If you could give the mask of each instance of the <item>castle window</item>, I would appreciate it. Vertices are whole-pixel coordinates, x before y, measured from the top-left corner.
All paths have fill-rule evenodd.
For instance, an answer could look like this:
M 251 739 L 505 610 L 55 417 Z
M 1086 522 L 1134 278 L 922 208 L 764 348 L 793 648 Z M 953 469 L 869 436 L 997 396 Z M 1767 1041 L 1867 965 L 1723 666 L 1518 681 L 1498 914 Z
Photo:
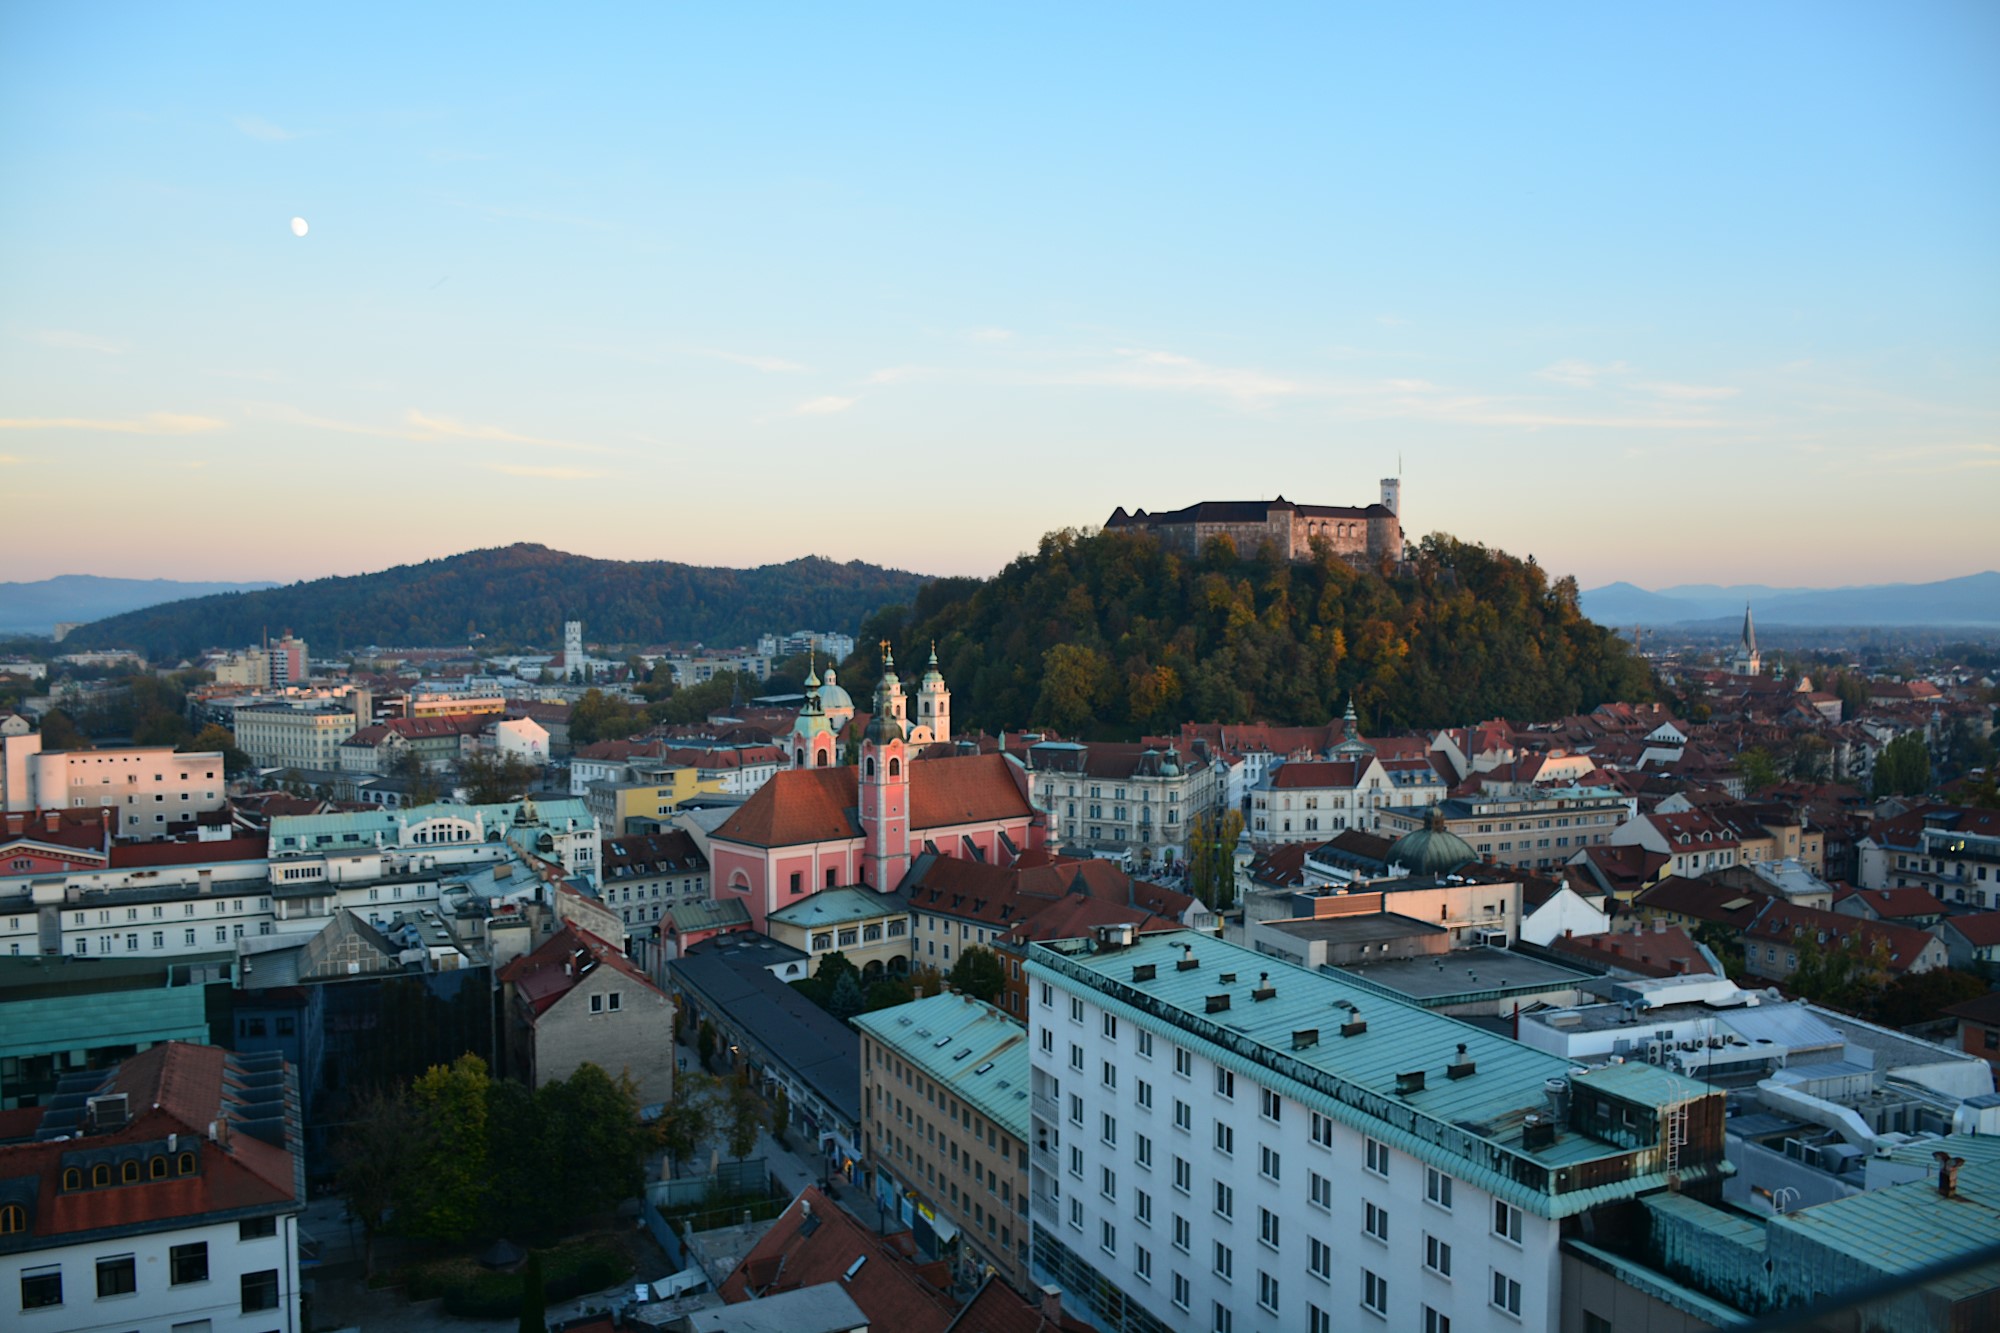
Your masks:
M 108 1164 L 100 1163 L 92 1168 L 91 1182 L 93 1187 L 108 1186 L 111 1182 L 111 1170 Z
M 178 1155 L 177 1164 L 177 1174 L 182 1176 L 193 1174 L 195 1170 L 195 1155 L 191 1152 L 184 1152 Z
M 62 1188 L 67 1191 L 76 1190 L 83 1188 L 82 1174 L 79 1168 L 71 1167 L 64 1170 L 62 1178 Z
M 165 1179 L 168 1174 L 168 1163 L 165 1157 L 156 1155 L 150 1159 L 148 1171 L 149 1179 Z
M 21 1205 L 9 1204 L 0 1207 L 0 1235 L 15 1234 L 26 1230 L 26 1211 Z
M 140 1168 L 137 1159 L 132 1159 L 123 1163 L 121 1169 L 121 1183 L 137 1183 L 140 1178 Z

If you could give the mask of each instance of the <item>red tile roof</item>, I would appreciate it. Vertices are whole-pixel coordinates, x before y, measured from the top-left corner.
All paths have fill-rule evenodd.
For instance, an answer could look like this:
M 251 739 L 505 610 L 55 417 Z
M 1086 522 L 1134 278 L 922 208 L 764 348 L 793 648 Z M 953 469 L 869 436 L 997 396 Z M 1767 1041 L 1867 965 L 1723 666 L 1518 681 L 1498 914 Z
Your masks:
M 1638 894 L 1633 901 L 1634 908 L 1646 908 L 1740 928 L 1752 921 L 1772 897 L 1757 891 L 1738 889 L 1712 880 L 1669 876 Z
M 949 1326 L 946 1333 L 1096 1333 L 1095 1327 L 1062 1311 L 1059 1297 L 1033 1303 L 995 1275 L 989 1275 L 977 1293 Z
M 1676 926 L 1665 929 L 1582 936 L 1557 937 L 1549 945 L 1556 951 L 1604 965 L 1652 977 L 1705 974 L 1714 971 L 1707 959 L 1683 929 Z
M 914 1247 L 907 1232 L 880 1239 L 816 1188 L 807 1187 L 723 1282 L 718 1293 L 730 1304 L 825 1283 L 839 1283 L 872 1326 L 890 1333 L 944 1333 L 958 1306 L 938 1285 L 947 1279 L 943 1264 L 917 1265 L 906 1256 Z
M 89 807 L 84 808 L 10 812 L 0 817 L 0 847 L 18 840 L 85 851 L 102 852 L 109 840 L 107 826 L 112 817 L 110 807 Z
M 268 834 L 260 833 L 214 841 L 141 843 L 115 846 L 110 853 L 109 868 L 120 869 L 175 865 L 196 865 L 232 861 L 264 860 L 268 852 Z
M 1294 761 L 1284 763 L 1274 771 L 1271 777 L 1272 789 L 1352 789 L 1360 780 L 1363 766 L 1353 761 Z
M 1833 901 L 1836 907 L 1849 900 L 1857 900 L 1866 904 L 1876 918 L 1894 921 L 1918 917 L 1936 917 L 1945 914 L 1945 906 L 1926 889 L 1914 887 L 1863 890 L 1853 889 L 1836 895 Z
M 2000 911 L 1948 917 L 1946 923 L 1975 947 L 1986 947 L 2000 945 Z
M 713 833 L 713 840 L 774 847 L 858 837 L 862 834 L 857 819 L 859 770 L 845 767 L 786 770 L 776 773 Z M 1000 820 L 1025 820 L 1033 814 L 1011 762 L 997 753 L 915 761 L 908 766 L 910 826 L 914 844 L 923 830 Z
M 527 1003 L 536 1017 L 547 1012 L 580 982 L 593 963 L 608 966 L 658 994 L 657 988 L 625 953 L 594 935 L 567 922 L 533 952 L 511 960 L 500 970 L 499 981 L 513 985 L 518 996 Z
M 1887 969 L 1897 973 L 1906 972 L 1937 939 L 1923 930 L 1774 900 L 1745 931 L 1745 938 L 1789 943 L 1804 939 L 1816 939 L 1823 931 L 1828 945 L 1841 945 L 1852 939 L 1865 951 L 1879 945 L 1885 950 Z

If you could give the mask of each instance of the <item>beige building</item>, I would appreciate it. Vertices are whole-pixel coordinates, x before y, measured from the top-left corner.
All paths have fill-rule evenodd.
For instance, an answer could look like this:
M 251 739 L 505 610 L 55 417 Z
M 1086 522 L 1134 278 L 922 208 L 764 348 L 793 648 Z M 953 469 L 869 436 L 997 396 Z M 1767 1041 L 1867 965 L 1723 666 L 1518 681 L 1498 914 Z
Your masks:
M 772 938 L 809 954 L 813 972 L 827 955 L 838 951 L 861 972 L 864 983 L 872 983 L 891 973 L 901 975 L 907 971 L 910 948 L 910 914 L 908 905 L 900 896 L 879 894 L 866 889 L 848 887 L 823 890 L 792 902 L 768 914 L 766 929 Z
M 859 1016 L 863 1144 L 871 1193 L 880 1207 L 912 1228 L 925 1255 L 950 1261 L 957 1275 L 996 1274 L 1019 1290 L 1029 1290 L 1028 1156 L 1030 1066 L 1027 1029 L 989 1005 L 960 994 L 947 993 Z
M 260 767 L 312 770 L 338 770 L 341 766 L 341 747 L 361 725 L 354 710 L 331 704 L 310 703 L 299 706 L 283 702 L 271 702 L 239 709 L 236 714 L 236 744 Z
M 633 1078 L 642 1107 L 665 1102 L 672 1097 L 674 1066 L 673 1008 L 671 998 L 651 983 L 623 952 L 587 932 L 566 924 L 533 952 L 507 964 L 498 975 L 505 992 L 507 1073 L 537 1087 L 567 1078 L 585 1063 L 595 1064 L 614 1078 L 623 1073 Z
M 1134 743 L 1082 743 L 1043 741 L 1028 747 L 1026 765 L 1032 802 L 1049 816 L 1051 843 L 1070 851 L 1100 855 L 1129 854 L 1134 868 L 1186 860 L 1190 826 L 1199 815 L 1220 812 L 1226 785 L 1224 765 L 1200 754 L 1181 755 L 1173 746 L 1161 751 Z
M 0 728 L 0 802 L 7 811 L 109 807 L 115 809 L 119 838 L 149 838 L 194 822 L 199 815 L 221 809 L 227 798 L 222 754 L 218 752 L 177 752 L 165 746 L 132 747 L 70 752 L 42 752 L 40 733 L 29 730 L 12 714 Z
M 1479 794 L 1448 799 L 1438 804 L 1446 829 L 1466 841 L 1483 861 L 1535 870 L 1548 870 L 1568 863 L 1581 848 L 1619 843 L 1616 833 L 1632 817 L 1633 803 L 1609 787 L 1550 787 L 1520 797 Z M 1378 815 L 1379 832 L 1391 838 L 1425 827 L 1426 814 L 1422 809 L 1382 809 Z

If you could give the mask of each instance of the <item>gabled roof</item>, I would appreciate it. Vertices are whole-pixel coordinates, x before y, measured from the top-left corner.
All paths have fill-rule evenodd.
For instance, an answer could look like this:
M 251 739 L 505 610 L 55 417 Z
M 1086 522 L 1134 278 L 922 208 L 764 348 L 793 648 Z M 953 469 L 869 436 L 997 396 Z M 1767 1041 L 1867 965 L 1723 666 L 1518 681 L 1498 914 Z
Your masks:
M 948 1279 L 943 1263 L 920 1266 L 909 1258 L 915 1245 L 907 1232 L 880 1239 L 817 1189 L 808 1186 L 720 1285 L 719 1294 L 731 1304 L 823 1283 L 838 1283 L 868 1318 L 871 1327 L 894 1333 L 943 1333 L 957 1306 L 937 1284 Z
M 568 922 L 533 952 L 512 960 L 500 970 L 499 981 L 513 985 L 518 996 L 528 1004 L 536 1017 L 545 1013 L 571 991 L 597 964 L 609 967 L 656 994 L 662 993 L 622 951 Z
M 1692 939 L 1679 926 L 1660 930 L 1645 930 L 1584 936 L 1564 936 L 1553 939 L 1548 946 L 1559 952 L 1606 966 L 1652 977 L 1705 974 L 1713 971 L 1712 965 Z
M 861 837 L 858 810 L 859 771 L 851 766 L 782 770 L 768 780 L 712 834 L 712 840 L 775 847 Z M 1025 820 L 1033 814 L 1009 760 L 996 753 L 914 761 L 907 769 L 911 836 L 922 830 L 998 820 Z
M 2000 945 L 2000 911 L 1947 917 L 1943 924 L 1955 931 L 1970 944 L 1976 947 L 1987 947 Z
M 1774 899 L 1745 931 L 1746 938 L 1788 943 L 1819 938 L 1823 932 L 1829 945 L 1854 940 L 1863 950 L 1882 946 L 1890 972 L 1906 972 L 1937 939 L 1927 931 L 1784 902 Z
M 1633 901 L 1635 908 L 1648 908 L 1705 921 L 1715 922 L 1739 929 L 1751 922 L 1772 898 L 1762 892 L 1740 889 L 1705 879 L 1669 876 L 1639 893 Z
M 1095 1327 L 1064 1312 L 1058 1300 L 1052 1313 L 1047 1303 L 1032 1303 L 995 1274 L 989 1274 L 973 1298 L 947 1328 L 946 1333 L 1096 1333 Z
M 1893 921 L 1921 917 L 1936 917 L 1945 914 L 1945 906 L 1927 890 L 1915 886 L 1865 890 L 1851 889 L 1835 895 L 1834 906 L 1853 900 L 1865 904 L 1875 918 Z
M 1356 761 L 1288 761 L 1276 768 L 1270 777 L 1270 786 L 1276 790 L 1299 789 L 1352 789 L 1360 782 L 1367 765 Z

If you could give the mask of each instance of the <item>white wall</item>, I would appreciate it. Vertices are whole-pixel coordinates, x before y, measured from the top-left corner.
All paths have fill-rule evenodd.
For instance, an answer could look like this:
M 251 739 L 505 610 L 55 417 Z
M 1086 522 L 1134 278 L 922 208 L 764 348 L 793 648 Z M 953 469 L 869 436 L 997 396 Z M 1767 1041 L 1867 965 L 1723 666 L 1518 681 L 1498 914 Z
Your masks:
M 132 1330 L 136 1333 L 169 1333 L 176 1325 L 207 1319 L 209 1333 L 297 1333 L 299 1322 L 296 1217 L 281 1217 L 274 1237 L 244 1241 L 236 1221 L 0 1255 L 0 1324 L 17 1333 L 70 1333 L 82 1330 Z M 61 1306 L 24 1310 L 19 1307 L 21 1274 L 53 1267 L 61 1268 L 64 1298 Z M 135 1257 L 137 1291 L 128 1295 L 97 1297 L 96 1260 L 129 1254 Z M 245 1274 L 272 1269 L 279 1273 L 279 1302 L 277 1308 L 243 1313 L 241 1279 Z M 206 1281 L 176 1286 L 170 1283 L 172 1247 L 205 1242 L 209 1274 Z

